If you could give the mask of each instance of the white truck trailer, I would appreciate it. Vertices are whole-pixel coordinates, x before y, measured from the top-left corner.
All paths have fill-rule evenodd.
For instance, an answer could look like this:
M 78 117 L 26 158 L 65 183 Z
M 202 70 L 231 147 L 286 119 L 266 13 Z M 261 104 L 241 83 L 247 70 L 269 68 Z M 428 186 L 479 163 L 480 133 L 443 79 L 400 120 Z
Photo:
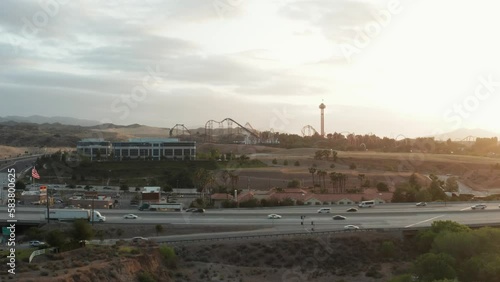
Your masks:
M 52 220 L 67 221 L 71 221 L 79 219 L 83 219 L 89 221 L 99 222 L 103 222 L 107 219 L 99 213 L 101 212 L 94 210 L 93 217 L 91 217 L 92 211 L 84 209 L 51 209 L 49 212 L 49 219 Z M 47 210 L 45 213 L 45 219 L 47 219 Z

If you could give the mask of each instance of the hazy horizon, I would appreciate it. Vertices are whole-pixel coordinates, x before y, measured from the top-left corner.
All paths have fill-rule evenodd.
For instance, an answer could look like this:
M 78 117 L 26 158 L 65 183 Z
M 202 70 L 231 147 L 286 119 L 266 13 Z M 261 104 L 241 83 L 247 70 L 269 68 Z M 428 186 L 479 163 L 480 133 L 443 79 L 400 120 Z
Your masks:
M 500 133 L 500 110 L 499 40 L 493 36 L 500 21 L 495 14 L 499 5 L 492 1 L 458 3 L 454 1 L 366 1 L 230 0 L 176 0 L 80 1 L 53 0 L 49 1 L 0 1 L 0 82 L 0 116 L 64 116 L 124 125 L 136 123 L 151 126 L 168 128 L 183 123 L 189 128 L 204 125 L 207 121 L 231 118 L 242 124 L 249 123 L 256 129 L 299 134 L 304 126 L 310 125 L 320 132 L 320 103 L 325 103 L 325 133 L 350 132 L 391 137 L 401 135 L 409 137 L 428 136 L 450 132 L 459 128 L 479 128 L 496 133 Z

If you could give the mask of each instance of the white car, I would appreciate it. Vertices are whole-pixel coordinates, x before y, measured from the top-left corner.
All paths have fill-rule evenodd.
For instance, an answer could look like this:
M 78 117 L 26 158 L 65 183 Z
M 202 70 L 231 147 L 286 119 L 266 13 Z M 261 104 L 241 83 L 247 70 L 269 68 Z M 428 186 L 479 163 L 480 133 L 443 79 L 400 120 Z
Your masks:
M 484 209 L 486 208 L 486 204 L 477 204 L 473 206 L 472 205 L 471 209 Z
M 344 229 L 349 230 L 356 230 L 361 229 L 357 226 L 353 225 L 348 225 L 344 226 Z
M 30 241 L 29 244 L 31 247 L 37 247 L 45 245 L 45 242 L 34 240 L 36 241 Z
M 331 212 L 331 208 L 321 208 L 316 212 L 319 213 L 329 213 Z
M 425 206 L 428 204 L 425 202 L 420 202 L 415 205 L 417 206 Z
M 132 242 L 136 243 L 138 242 L 145 241 L 149 241 L 149 239 L 144 237 L 138 236 L 137 237 L 133 237 L 132 240 Z
M 133 214 L 128 214 L 124 216 L 124 219 L 137 219 L 138 217 L 137 215 Z
M 268 217 L 270 219 L 278 219 L 282 218 L 282 216 L 277 214 L 269 214 Z

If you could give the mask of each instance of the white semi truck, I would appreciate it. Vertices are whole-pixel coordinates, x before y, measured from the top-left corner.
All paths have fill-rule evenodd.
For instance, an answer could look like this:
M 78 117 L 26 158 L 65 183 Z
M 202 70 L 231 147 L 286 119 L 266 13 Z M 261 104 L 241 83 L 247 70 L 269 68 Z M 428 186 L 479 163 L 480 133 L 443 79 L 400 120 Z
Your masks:
M 95 210 L 93 211 L 93 215 L 91 218 L 92 211 L 84 209 L 51 209 L 49 212 L 49 219 L 52 220 L 67 221 L 71 221 L 79 219 L 84 219 L 88 221 L 101 222 L 106 221 L 106 217 L 101 215 L 99 211 Z M 47 210 L 45 213 L 45 219 L 47 219 Z

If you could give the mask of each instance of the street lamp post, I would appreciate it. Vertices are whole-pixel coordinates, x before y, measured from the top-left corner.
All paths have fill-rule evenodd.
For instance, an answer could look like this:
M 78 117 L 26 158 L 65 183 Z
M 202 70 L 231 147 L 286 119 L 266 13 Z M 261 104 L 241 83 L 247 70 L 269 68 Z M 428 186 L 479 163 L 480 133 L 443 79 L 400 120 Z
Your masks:
M 49 207 L 49 191 L 50 190 L 46 189 L 46 201 L 47 217 L 47 223 L 50 223 L 50 214 L 49 210 L 50 212 Z
M 91 217 L 92 227 L 94 224 L 94 194 L 92 197 L 92 208 Z

